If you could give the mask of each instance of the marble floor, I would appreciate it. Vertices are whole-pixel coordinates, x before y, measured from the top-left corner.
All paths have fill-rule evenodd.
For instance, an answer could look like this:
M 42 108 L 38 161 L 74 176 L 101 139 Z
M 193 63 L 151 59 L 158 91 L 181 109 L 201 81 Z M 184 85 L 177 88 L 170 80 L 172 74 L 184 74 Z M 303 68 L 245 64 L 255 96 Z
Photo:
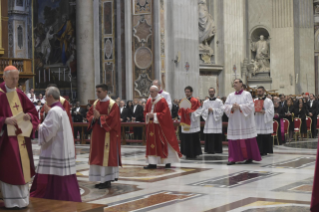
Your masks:
M 153 212 L 172 211 L 195 212 L 199 211 L 222 212 L 226 211 L 235 212 L 279 212 L 283 211 L 296 212 L 309 211 L 313 179 L 316 155 L 316 149 L 304 149 L 281 146 L 274 149 L 274 154 L 263 157 L 261 162 L 256 162 L 252 164 L 238 164 L 231 166 L 227 166 L 228 149 L 224 146 L 224 153 L 212 155 L 205 154 L 194 160 L 188 160 L 182 159 L 180 164 L 172 164 L 173 169 L 167 169 L 160 167 L 156 170 L 144 170 L 145 160 L 145 153 L 144 146 L 134 145 L 122 146 L 122 160 L 124 165 L 120 170 L 120 180 L 112 184 L 112 188 L 101 190 L 93 188 L 95 183 L 88 181 L 88 163 L 89 145 L 77 145 L 77 175 L 81 191 L 83 202 L 101 205 L 98 209 L 92 209 L 87 211 L 124 212 L 131 211 L 138 212 L 155 211 Z M 39 147 L 33 144 L 35 164 L 38 160 Z

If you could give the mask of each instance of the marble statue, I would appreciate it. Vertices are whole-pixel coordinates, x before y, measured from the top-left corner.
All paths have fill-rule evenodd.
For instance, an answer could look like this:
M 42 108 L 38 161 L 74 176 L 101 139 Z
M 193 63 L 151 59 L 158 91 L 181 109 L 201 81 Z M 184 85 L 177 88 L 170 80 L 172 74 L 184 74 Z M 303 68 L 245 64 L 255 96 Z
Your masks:
M 270 59 L 269 52 L 270 54 L 269 43 L 267 39 L 266 41 L 263 35 L 260 35 L 260 40 L 256 42 L 252 42 L 251 40 L 251 51 L 256 53 L 256 55 L 254 59 L 254 64 L 255 62 L 258 64 L 256 64 L 258 68 L 254 71 L 256 75 L 257 72 L 261 72 L 265 73 L 266 72 L 270 72 Z
M 203 50 L 207 52 L 210 56 L 213 55 L 213 49 L 209 46 L 209 42 L 213 37 L 215 33 L 215 25 L 212 17 L 210 13 L 209 15 L 208 8 L 206 2 L 206 0 L 198 0 L 199 18 L 199 49 L 200 51 Z

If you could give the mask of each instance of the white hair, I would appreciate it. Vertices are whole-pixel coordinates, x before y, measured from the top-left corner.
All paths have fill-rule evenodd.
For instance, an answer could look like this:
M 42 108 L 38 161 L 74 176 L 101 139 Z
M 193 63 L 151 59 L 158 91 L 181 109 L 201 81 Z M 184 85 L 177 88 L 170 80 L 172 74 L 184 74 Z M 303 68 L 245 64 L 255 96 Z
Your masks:
M 150 87 L 150 89 L 155 88 L 157 92 L 158 90 L 159 92 L 159 88 L 157 86 L 153 85 Z
M 7 77 L 8 75 L 14 71 L 19 71 L 15 69 L 11 69 L 13 70 L 9 70 L 3 73 L 3 76 Z
M 52 95 L 52 96 L 55 100 L 59 100 L 60 98 L 60 92 L 58 88 L 54 87 L 48 87 L 46 90 L 46 94 L 47 96 Z

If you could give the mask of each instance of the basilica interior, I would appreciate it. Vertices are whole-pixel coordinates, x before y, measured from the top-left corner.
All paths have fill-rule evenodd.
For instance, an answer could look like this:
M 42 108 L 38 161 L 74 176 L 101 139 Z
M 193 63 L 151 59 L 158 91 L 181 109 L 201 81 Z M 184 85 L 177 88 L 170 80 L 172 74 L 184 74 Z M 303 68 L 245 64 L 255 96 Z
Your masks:
M 0 0 L 0 76 L 5 75 L 4 69 L 11 64 L 19 70 L 19 81 L 16 86 L 31 100 L 39 113 L 46 101 L 44 97 L 48 86 L 54 84 L 59 90 L 60 94 L 70 105 L 76 156 L 75 167 L 82 203 L 30 197 L 30 205 L 19 210 L 23 212 L 51 211 L 56 212 L 129 212 L 165 211 L 204 212 L 306 212 L 310 211 L 316 167 L 319 120 L 319 0 Z M 88 131 L 89 121 L 87 113 L 97 99 L 96 86 L 106 83 L 108 95 L 120 108 L 124 108 L 138 104 L 145 110 L 150 94 L 150 88 L 156 80 L 160 89 L 169 93 L 171 100 L 171 120 L 178 143 L 182 144 L 181 117 L 178 111 L 188 85 L 192 88 L 192 97 L 198 99 L 202 108 L 205 101 L 215 98 L 225 102 L 228 95 L 235 91 L 233 82 L 239 78 L 253 98 L 257 98 L 258 89 L 263 88 L 266 96 L 279 104 L 287 104 L 290 98 L 298 107 L 299 100 L 312 107 L 315 100 L 317 109 L 312 113 L 308 107 L 304 120 L 313 120 L 305 128 L 305 135 L 301 134 L 301 125 L 293 130 L 293 136 L 284 135 L 286 142 L 281 142 L 280 124 L 286 117 L 276 120 L 271 117 L 271 122 L 276 124 L 271 135 L 272 153 L 261 155 L 263 160 L 250 163 L 240 162 L 229 167 L 230 146 L 227 136 L 228 117 L 222 119 L 222 152 L 213 154 L 205 150 L 204 118 L 200 122 L 199 142 L 202 154 L 192 158 L 182 156 L 179 163 L 171 163 L 171 169 L 162 164 L 155 169 L 145 169 L 148 139 L 146 118 L 139 122 L 128 115 L 123 122 L 121 109 L 120 140 L 122 165 L 119 169 L 118 177 L 111 187 L 98 189 L 90 179 L 90 160 L 92 136 Z M 41 157 L 41 148 L 38 135 L 32 139 L 33 158 L 36 171 Z M 0 211 L 11 211 L 5 207 L 5 198 L 1 198 L 1 187 L 0 183 Z M 302 117 L 292 116 L 292 128 L 296 127 L 293 119 Z M 210 96 L 209 91 L 213 88 L 215 96 Z M 5 80 L 1 76 L 0 83 Z M 29 186 L 31 190 L 33 178 Z M 319 212 L 319 208 L 311 210 Z

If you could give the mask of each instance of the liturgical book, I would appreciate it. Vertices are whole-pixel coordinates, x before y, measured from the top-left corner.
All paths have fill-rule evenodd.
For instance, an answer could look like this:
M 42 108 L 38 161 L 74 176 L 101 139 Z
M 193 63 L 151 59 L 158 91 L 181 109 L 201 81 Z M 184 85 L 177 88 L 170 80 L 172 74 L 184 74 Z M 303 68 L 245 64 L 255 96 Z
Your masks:
M 17 136 L 30 137 L 33 127 L 31 121 L 25 121 L 23 118 L 24 115 L 26 115 L 22 112 L 13 117 L 15 117 L 17 121 L 17 125 L 15 126 L 11 125 L 7 125 L 8 135 L 9 136 Z

